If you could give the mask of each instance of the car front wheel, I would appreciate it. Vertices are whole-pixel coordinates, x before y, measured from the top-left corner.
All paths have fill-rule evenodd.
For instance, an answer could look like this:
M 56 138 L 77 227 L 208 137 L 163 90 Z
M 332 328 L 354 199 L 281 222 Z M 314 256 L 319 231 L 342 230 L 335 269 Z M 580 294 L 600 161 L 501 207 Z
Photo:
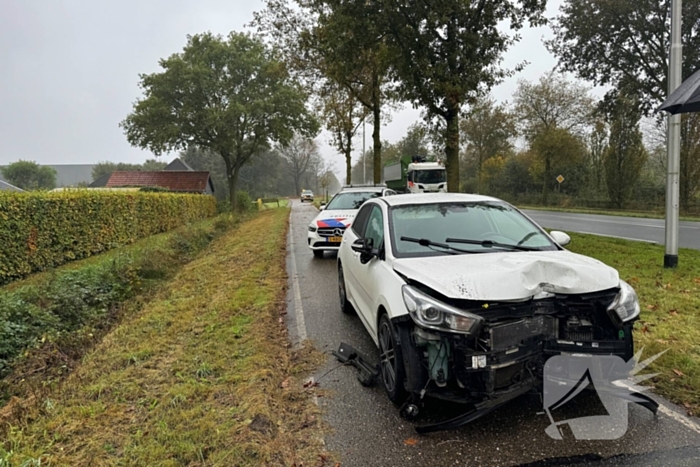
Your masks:
M 346 314 L 351 314 L 353 311 L 352 305 L 349 302 L 347 298 L 346 287 L 342 265 L 339 265 L 338 270 L 338 284 L 339 302 L 341 311 Z
M 380 359 L 380 375 L 384 386 L 388 396 L 391 401 L 398 404 L 403 402 L 406 396 L 406 392 L 404 387 L 405 371 L 401 349 L 397 344 L 398 340 L 398 336 L 393 324 L 385 312 L 380 319 L 378 334 Z

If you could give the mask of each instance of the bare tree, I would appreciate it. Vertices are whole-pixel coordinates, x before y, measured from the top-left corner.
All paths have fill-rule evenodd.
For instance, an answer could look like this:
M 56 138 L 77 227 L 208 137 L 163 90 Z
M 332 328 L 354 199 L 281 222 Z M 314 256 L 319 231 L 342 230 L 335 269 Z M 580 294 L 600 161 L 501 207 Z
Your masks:
M 278 147 L 278 152 L 287 163 L 289 172 L 294 181 L 295 188 L 297 195 L 301 190 L 301 183 L 315 157 L 319 156 L 318 151 L 318 147 L 316 143 L 313 139 L 303 137 L 299 135 L 295 135 L 287 145 Z
M 335 148 L 345 156 L 346 176 L 347 184 L 351 183 L 353 139 L 359 127 L 369 112 L 350 90 L 329 80 L 322 90 L 320 96 L 319 109 L 327 130 L 331 133 L 331 142 Z

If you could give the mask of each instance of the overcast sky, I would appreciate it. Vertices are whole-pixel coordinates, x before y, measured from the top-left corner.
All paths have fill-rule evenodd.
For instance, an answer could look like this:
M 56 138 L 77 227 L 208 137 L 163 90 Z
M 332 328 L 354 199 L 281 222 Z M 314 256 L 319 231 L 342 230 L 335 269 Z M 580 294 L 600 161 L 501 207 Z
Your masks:
M 131 109 L 132 103 L 139 97 L 138 74 L 159 71 L 158 60 L 182 49 L 187 35 L 207 31 L 224 34 L 232 30 L 242 30 L 254 11 L 262 8 L 261 0 L 0 0 L 0 138 L 0 165 L 20 159 L 31 160 L 45 164 L 92 163 L 106 160 L 118 162 L 142 162 L 153 154 L 130 146 L 118 125 Z M 525 70 L 493 90 L 494 97 L 500 101 L 509 100 L 519 78 L 535 80 L 555 65 L 555 61 L 542 44 L 542 38 L 551 35 L 547 27 L 523 31 L 521 42 L 507 53 L 504 65 L 511 66 L 523 60 L 531 62 Z M 382 138 L 394 142 L 403 136 L 407 127 L 419 118 L 419 111 L 407 108 L 394 114 L 392 121 L 383 130 Z M 324 157 L 335 162 L 339 169 L 343 167 L 342 158 L 326 144 L 327 136 L 322 134 L 319 139 Z M 547 15 L 554 16 L 563 0 L 550 0 Z M 356 146 L 361 146 L 361 135 Z

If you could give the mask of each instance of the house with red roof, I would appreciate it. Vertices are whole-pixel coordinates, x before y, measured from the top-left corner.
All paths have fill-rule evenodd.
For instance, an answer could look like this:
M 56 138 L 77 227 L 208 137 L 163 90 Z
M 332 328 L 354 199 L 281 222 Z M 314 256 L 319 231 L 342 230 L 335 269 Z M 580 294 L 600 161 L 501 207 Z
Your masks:
M 166 171 L 116 171 L 97 180 L 90 187 L 102 187 L 114 189 L 121 188 L 154 187 L 164 188 L 172 192 L 209 194 L 213 195 L 215 190 L 209 172 L 201 171 L 177 171 L 170 170 Z

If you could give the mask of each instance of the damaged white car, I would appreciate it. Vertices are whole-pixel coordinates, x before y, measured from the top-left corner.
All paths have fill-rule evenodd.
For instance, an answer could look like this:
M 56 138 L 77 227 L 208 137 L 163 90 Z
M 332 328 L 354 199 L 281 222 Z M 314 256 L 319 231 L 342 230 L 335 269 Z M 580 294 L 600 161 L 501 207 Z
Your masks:
M 474 405 L 472 419 L 541 385 L 544 364 L 550 356 L 563 354 L 614 355 L 629 361 L 633 354 L 632 327 L 641 312 L 635 291 L 619 277 L 617 271 L 597 260 L 564 250 L 570 239 L 564 232 L 548 233 L 508 203 L 490 197 L 461 194 L 420 194 L 367 200 L 344 235 L 338 256 L 338 281 L 341 310 L 348 313 L 354 309 L 380 350 L 379 374 L 390 399 L 397 403 L 420 400 L 426 395 Z

